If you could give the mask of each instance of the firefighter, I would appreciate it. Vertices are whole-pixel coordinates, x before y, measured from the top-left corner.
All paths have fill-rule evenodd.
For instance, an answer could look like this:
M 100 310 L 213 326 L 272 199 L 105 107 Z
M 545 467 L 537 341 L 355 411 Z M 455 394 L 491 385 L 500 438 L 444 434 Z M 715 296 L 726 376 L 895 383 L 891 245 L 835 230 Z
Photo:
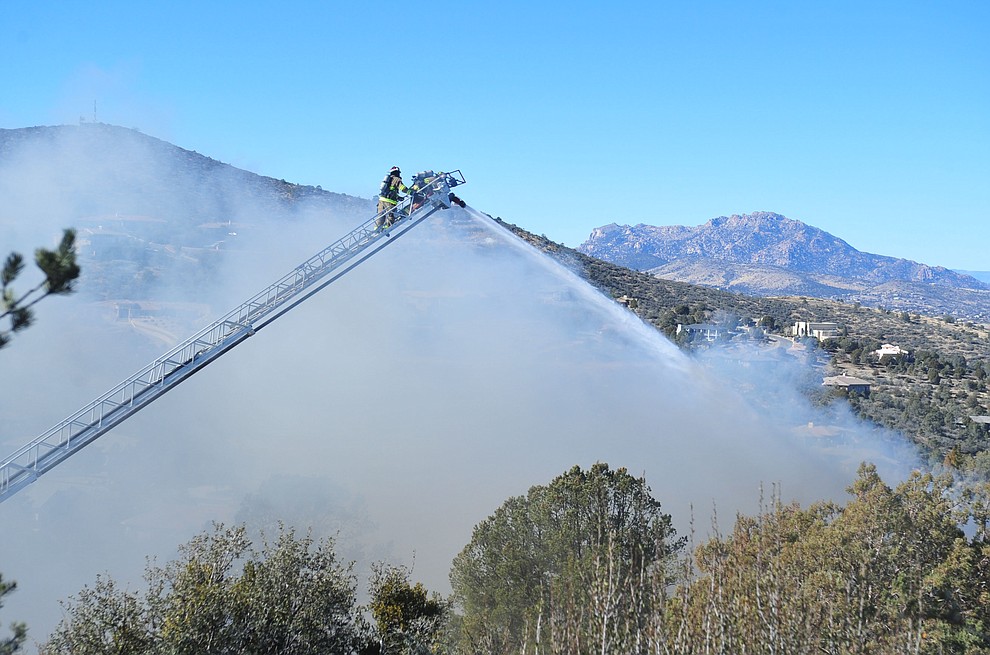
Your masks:
M 409 190 L 402 181 L 400 168 L 394 165 L 381 183 L 378 206 L 379 217 L 376 223 L 376 228 L 389 227 L 402 216 L 396 216 L 396 207 L 399 201 L 404 199 L 399 193 L 409 193 Z
M 432 184 L 441 174 L 437 174 L 430 170 L 426 170 L 418 173 L 412 178 L 412 191 L 413 199 L 412 210 L 414 211 L 420 207 L 428 196 L 432 194 Z

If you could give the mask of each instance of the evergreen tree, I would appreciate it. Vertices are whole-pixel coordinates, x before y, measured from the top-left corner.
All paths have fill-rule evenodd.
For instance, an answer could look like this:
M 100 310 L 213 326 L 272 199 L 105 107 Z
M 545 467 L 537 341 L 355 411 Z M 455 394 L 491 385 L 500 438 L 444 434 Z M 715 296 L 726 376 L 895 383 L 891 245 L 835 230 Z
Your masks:
M 371 597 L 370 610 L 376 626 L 380 652 L 384 655 L 412 655 L 420 653 L 443 653 L 448 651 L 447 636 L 451 604 L 434 593 L 430 595 L 421 583 L 411 584 L 409 580 L 410 571 L 404 567 L 387 565 L 380 563 L 373 566 L 369 589 Z
M 215 524 L 213 531 L 201 534 L 180 548 L 180 557 L 161 568 L 150 566 L 146 571 L 147 589 L 142 595 L 121 590 L 110 578 L 98 578 L 93 588 L 87 587 L 65 604 L 65 617 L 44 648 L 49 655 L 110 653 L 192 655 L 260 653 L 278 655 L 349 653 L 364 646 L 366 639 L 359 620 L 354 581 L 350 568 L 338 563 L 331 540 L 316 543 L 308 537 L 300 538 L 283 527 L 272 543 L 266 542 L 261 549 L 253 549 L 243 526 L 229 528 Z
M 0 655 L 11 655 L 19 650 L 20 646 L 25 642 L 27 635 L 27 627 L 22 623 L 12 623 L 11 628 L 13 635 L 6 639 L 0 639 Z M 3 607 L 3 598 L 16 589 L 16 582 L 5 582 L 1 573 L 0 575 L 0 608 Z
M 676 538 L 671 522 L 643 479 L 632 477 L 623 467 L 615 470 L 600 462 L 586 471 L 577 466 L 544 486 L 533 486 L 526 495 L 508 499 L 493 515 L 475 527 L 471 541 L 453 561 L 451 579 L 455 601 L 463 612 L 459 641 L 465 652 L 508 653 L 547 648 L 566 631 L 569 644 L 587 644 L 619 639 L 618 624 L 608 620 L 649 610 L 635 605 L 635 597 L 614 595 L 629 579 L 663 570 L 684 544 Z M 580 614 L 606 618 L 603 623 L 579 621 Z
M 75 260 L 75 231 L 67 228 L 57 249 L 51 250 L 40 248 L 35 251 L 35 263 L 44 275 L 44 279 L 24 294 L 17 295 L 11 285 L 24 269 L 24 260 L 22 255 L 16 252 L 11 253 L 5 261 L 0 276 L 0 290 L 3 304 L 0 320 L 6 321 L 7 329 L 0 328 L 0 349 L 10 341 L 12 334 L 30 326 L 33 320 L 32 307 L 48 295 L 67 294 L 74 290 L 74 284 L 80 273 L 80 269 Z

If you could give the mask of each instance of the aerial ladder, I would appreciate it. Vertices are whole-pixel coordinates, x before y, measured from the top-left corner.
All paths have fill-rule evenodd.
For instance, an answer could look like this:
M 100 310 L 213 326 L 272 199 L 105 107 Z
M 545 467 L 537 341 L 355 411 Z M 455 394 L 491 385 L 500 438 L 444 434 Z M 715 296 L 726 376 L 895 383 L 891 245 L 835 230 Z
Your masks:
M 436 212 L 463 203 L 450 189 L 466 182 L 460 170 L 438 174 L 426 187 L 400 201 L 392 210 L 379 213 L 301 264 L 273 284 L 180 344 L 15 452 L 0 463 L 0 502 L 5 500 L 196 373 L 282 315 L 344 275 Z

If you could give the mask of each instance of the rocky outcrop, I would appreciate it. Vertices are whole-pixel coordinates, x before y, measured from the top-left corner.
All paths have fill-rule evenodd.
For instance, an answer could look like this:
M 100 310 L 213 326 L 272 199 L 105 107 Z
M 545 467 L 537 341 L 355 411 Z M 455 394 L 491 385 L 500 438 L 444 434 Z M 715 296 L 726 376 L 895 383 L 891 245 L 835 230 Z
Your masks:
M 802 295 L 858 301 L 866 304 L 951 313 L 982 319 L 990 318 L 987 302 L 990 286 L 970 276 L 941 267 L 858 251 L 841 239 L 819 229 L 771 212 L 717 217 L 698 227 L 609 224 L 595 229 L 578 251 L 610 262 L 669 279 L 753 295 Z

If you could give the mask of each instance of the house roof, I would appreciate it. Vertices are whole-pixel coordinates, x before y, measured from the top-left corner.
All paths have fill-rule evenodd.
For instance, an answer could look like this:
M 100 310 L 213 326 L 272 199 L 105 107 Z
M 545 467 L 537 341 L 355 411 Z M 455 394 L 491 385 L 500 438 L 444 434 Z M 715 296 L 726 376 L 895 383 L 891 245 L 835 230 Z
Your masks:
M 823 385 L 830 386 L 842 386 L 846 387 L 851 386 L 870 386 L 872 382 L 851 376 L 843 375 L 836 376 L 826 377 L 823 380 Z

